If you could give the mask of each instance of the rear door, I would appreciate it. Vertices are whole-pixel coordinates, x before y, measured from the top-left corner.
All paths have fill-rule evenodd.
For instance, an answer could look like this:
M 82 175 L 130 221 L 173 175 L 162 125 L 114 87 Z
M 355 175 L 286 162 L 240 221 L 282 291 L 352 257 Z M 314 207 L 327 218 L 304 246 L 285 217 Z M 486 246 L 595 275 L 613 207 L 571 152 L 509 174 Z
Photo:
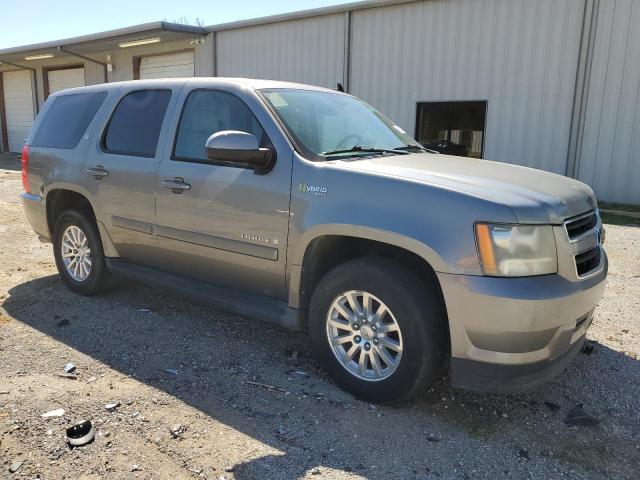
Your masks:
M 119 98 L 98 140 L 95 152 L 89 152 L 85 161 L 86 186 L 92 195 L 97 217 L 104 223 L 111 239 L 121 257 L 147 264 L 155 264 L 157 260 L 152 228 L 155 221 L 155 191 L 158 167 L 164 152 L 159 139 L 166 129 L 165 120 L 167 114 L 175 104 L 181 86 L 161 88 L 135 89 L 130 87 L 120 93 Z
M 160 246 L 166 254 L 162 256 L 166 267 L 173 271 L 221 285 L 277 298 L 285 298 L 285 274 L 292 159 L 291 150 L 264 109 L 255 110 L 259 103 L 254 94 L 227 91 L 207 89 L 195 89 L 183 92 L 184 106 L 177 125 L 175 143 L 167 146 L 159 171 L 157 191 L 157 219 L 156 232 Z M 217 131 L 238 130 L 256 135 L 262 147 L 273 148 L 277 156 L 273 169 L 265 175 L 256 175 L 250 168 L 211 163 L 206 156 L 204 146 L 208 137 Z M 185 189 L 172 189 L 176 181 L 185 185 Z

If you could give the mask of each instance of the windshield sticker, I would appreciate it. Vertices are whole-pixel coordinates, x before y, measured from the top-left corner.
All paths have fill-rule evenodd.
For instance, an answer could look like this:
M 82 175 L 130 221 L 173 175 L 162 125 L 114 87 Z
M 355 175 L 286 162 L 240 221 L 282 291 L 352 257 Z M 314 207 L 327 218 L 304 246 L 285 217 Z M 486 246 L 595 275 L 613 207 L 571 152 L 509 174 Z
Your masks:
M 327 187 L 309 185 L 302 183 L 298 185 L 298 191 L 302 193 L 311 193 L 316 196 L 326 196 L 328 191 Z
M 269 100 L 275 108 L 285 107 L 289 105 L 286 101 L 279 93 L 275 92 L 270 92 L 266 94 Z

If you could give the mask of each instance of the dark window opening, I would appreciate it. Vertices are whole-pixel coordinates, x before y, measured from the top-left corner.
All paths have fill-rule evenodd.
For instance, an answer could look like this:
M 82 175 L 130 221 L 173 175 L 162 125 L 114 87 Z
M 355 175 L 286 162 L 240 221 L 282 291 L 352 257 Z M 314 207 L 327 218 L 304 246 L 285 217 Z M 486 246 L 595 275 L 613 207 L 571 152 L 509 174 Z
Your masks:
M 142 90 L 129 93 L 122 98 L 116 107 L 107 127 L 106 133 L 103 138 L 103 150 L 109 153 L 153 158 L 155 155 L 160 132 L 171 94 L 171 90 Z
M 458 101 L 456 102 L 420 102 L 417 106 L 416 139 L 427 148 L 446 154 L 479 158 L 483 158 L 484 139 L 487 101 Z
M 33 140 L 32 146 L 63 149 L 71 149 L 75 148 L 106 97 L 107 92 L 93 92 L 89 93 L 72 94 L 54 97 L 51 105 L 47 111 Z

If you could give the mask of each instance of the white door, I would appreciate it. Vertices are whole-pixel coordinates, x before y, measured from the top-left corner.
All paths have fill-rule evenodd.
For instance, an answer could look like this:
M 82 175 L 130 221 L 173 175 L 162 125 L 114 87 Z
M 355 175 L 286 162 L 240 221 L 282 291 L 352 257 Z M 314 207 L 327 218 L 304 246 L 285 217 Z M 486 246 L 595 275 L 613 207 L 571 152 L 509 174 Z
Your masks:
M 72 68 L 74 69 L 53 70 L 48 72 L 49 94 L 55 93 L 59 91 L 71 88 L 85 86 L 85 75 L 84 68 Z
M 139 75 L 140 79 L 168 78 L 181 77 L 194 77 L 194 55 L 192 51 L 186 52 L 163 55 L 158 55 L 141 57 Z
M 34 101 L 32 81 L 32 72 L 28 70 L 15 71 L 2 73 L 3 77 L 4 95 L 9 151 L 12 152 L 20 152 L 34 120 Z

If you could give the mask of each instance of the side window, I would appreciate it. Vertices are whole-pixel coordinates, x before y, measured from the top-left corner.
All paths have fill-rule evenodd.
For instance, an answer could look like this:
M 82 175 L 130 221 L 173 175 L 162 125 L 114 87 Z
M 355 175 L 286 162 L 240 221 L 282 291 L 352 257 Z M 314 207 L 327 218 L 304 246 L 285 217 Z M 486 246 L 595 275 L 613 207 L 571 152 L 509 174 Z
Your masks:
M 112 115 L 103 138 L 102 144 L 103 150 L 109 153 L 146 157 L 154 157 L 162 124 L 171 95 L 171 90 L 143 90 L 131 92 L 121 99 Z
M 219 131 L 234 130 L 253 134 L 258 140 L 261 147 L 266 147 L 269 141 L 264 131 L 253 114 L 243 101 L 234 95 L 226 92 L 200 90 L 190 93 L 186 100 L 176 138 L 173 158 L 179 160 L 207 160 L 205 144 L 209 136 Z
M 106 97 L 107 92 L 88 92 L 54 97 L 50 106 L 38 129 L 32 142 L 32 146 L 39 147 L 65 149 L 71 149 L 75 148 Z

